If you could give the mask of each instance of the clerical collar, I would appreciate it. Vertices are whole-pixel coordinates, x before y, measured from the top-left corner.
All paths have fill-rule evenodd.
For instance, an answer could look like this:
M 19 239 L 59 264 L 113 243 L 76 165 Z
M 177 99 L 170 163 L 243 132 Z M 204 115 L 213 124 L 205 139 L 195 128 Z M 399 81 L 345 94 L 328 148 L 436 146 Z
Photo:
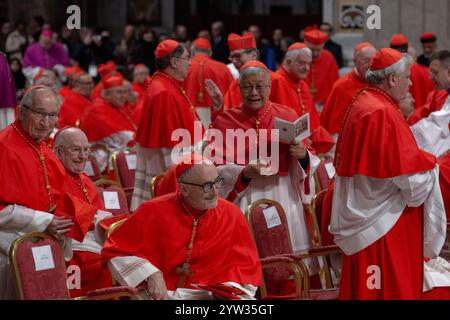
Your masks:
M 282 72 L 293 82 L 296 84 L 298 84 L 298 83 L 301 79 L 299 78 L 295 75 L 287 70 L 283 64 L 281 67 Z

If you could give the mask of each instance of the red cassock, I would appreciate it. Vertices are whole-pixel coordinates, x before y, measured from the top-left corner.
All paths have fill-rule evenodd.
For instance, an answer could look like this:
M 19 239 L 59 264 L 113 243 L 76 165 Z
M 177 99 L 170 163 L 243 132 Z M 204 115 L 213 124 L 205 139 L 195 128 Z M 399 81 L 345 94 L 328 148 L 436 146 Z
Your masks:
M 337 81 L 336 81 L 325 105 L 320 115 L 320 122 L 323 127 L 328 130 L 329 133 L 334 134 L 339 134 L 346 111 L 357 91 L 365 87 L 367 84 L 353 69 L 353 71 L 344 76 Z
M 80 127 L 86 134 L 90 142 L 99 141 L 121 131 L 136 131 L 137 126 L 132 119 L 131 112 L 126 106 L 120 108 L 116 108 L 111 105 L 103 98 L 98 98 L 87 108 L 81 117 L 80 123 Z
M 65 178 L 65 171 L 62 165 L 50 148 L 46 142 L 36 143 L 21 127 L 18 121 L 17 121 L 0 132 L 0 210 L 11 204 L 18 204 L 36 210 L 47 212 L 56 202 L 60 197 L 60 191 Z M 46 169 L 44 173 L 38 153 L 34 151 L 24 139 L 27 139 L 43 155 Z M 46 188 L 45 175 L 47 175 L 50 188 L 50 198 Z
M 94 88 L 92 92 L 92 99 L 100 98 L 103 88 L 103 80 L 100 80 L 100 81 Z
M 61 97 L 65 98 L 68 95 L 73 92 L 71 88 L 67 85 L 65 86 L 64 86 L 60 89 L 58 93 Z
M 177 145 L 180 141 L 171 141 L 171 135 L 174 130 L 182 128 L 187 129 L 194 139 L 194 121 L 201 121 L 197 116 L 194 108 L 187 95 L 183 94 L 181 83 L 169 76 L 156 71 L 148 88 L 142 112 L 142 118 L 137 133 L 136 141 L 139 142 L 141 147 L 150 148 L 172 148 Z
M 135 91 L 138 95 L 138 100 L 142 98 L 145 93 L 145 87 L 144 85 L 137 82 L 133 82 L 132 87 L 133 91 Z
M 448 92 L 445 90 L 433 90 L 428 96 L 425 104 L 420 107 L 420 108 L 415 110 L 411 116 L 409 117 L 408 122 L 411 126 L 422 119 L 426 118 L 433 112 L 440 110 L 444 104 L 448 96 Z
M 76 265 L 80 267 L 81 281 L 81 288 L 70 290 L 71 297 L 77 297 L 86 295 L 87 292 L 93 290 L 112 286 L 112 278 L 108 269 L 101 265 L 101 256 L 100 254 L 88 251 L 82 251 L 74 250 L 72 259 L 68 263 L 68 265 Z M 89 177 L 84 174 L 78 175 L 73 175 L 68 173 L 63 186 L 62 191 L 72 194 L 80 199 L 89 203 L 101 210 L 104 210 L 104 206 L 98 195 L 95 187 Z M 89 229 L 93 231 L 93 223 Z M 81 190 L 85 187 L 86 194 Z
M 212 108 L 213 104 L 211 99 L 205 87 L 204 83 L 206 79 L 212 79 L 218 87 L 224 96 L 230 85 L 234 80 L 228 68 L 225 64 L 214 60 L 203 54 L 195 55 L 191 60 L 191 65 L 186 78 L 183 83 L 183 87 L 194 106 L 208 106 Z M 213 113 L 212 117 L 214 120 L 215 116 Z
M 438 158 L 439 168 L 440 186 L 444 202 L 447 217 L 447 221 L 450 222 L 450 152 Z
M 415 62 L 411 67 L 411 76 L 410 74 L 412 84 L 409 91 L 414 99 L 414 107 L 416 110 L 424 105 L 426 102 L 428 94 L 434 90 L 435 86 L 433 82 L 429 76 L 429 68 L 421 65 Z
M 405 121 L 397 105 L 387 99 L 385 95 L 375 89 L 363 91 L 354 102 L 338 142 L 335 161 L 337 176 L 344 177 L 353 177 L 357 175 L 382 179 L 388 179 L 402 175 L 411 174 L 432 170 L 436 164 L 436 159 L 431 155 L 419 149 L 408 125 Z M 406 207 L 397 222 L 386 234 L 366 248 L 350 256 L 344 255 L 340 291 L 340 299 L 421 299 L 423 278 L 423 205 L 419 207 Z M 368 274 L 369 266 L 378 266 L 381 271 L 381 290 L 369 289 L 367 284 L 368 278 L 373 272 Z
M 326 193 L 324 197 L 322 206 L 321 227 L 320 225 L 321 231 L 321 238 L 323 246 L 330 245 L 335 245 L 334 241 L 334 237 L 329 231 L 329 227 L 331 219 L 332 211 L 332 202 L 334 187 L 335 180 L 333 178 L 330 182 L 327 188 Z
M 224 96 L 224 105 L 229 109 L 231 109 L 239 107 L 242 103 L 241 95 L 240 94 L 239 79 L 236 79 L 231 82 L 225 95 Z
M 186 261 L 187 246 L 190 242 L 193 225 L 193 219 L 186 211 L 177 193 L 171 193 L 145 203 L 115 232 L 108 238 L 102 251 L 102 257 L 105 264 L 112 258 L 120 256 L 136 256 L 146 259 L 162 272 L 168 290 L 175 290 L 180 276 L 175 270 Z M 202 284 L 211 285 L 231 281 L 241 284 L 251 284 L 258 287 L 261 283 L 262 273 L 257 252 L 246 221 L 243 215 L 235 205 L 220 198 L 218 204 L 214 209 L 210 209 L 199 221 L 191 253 L 190 264 L 192 276 L 187 278 L 184 287 L 192 288 L 191 284 Z M 189 208 L 194 217 L 202 213 Z
M 59 116 L 59 120 L 60 128 L 67 126 L 76 126 L 77 122 L 79 121 L 82 114 L 86 109 L 92 102 L 91 100 L 84 96 L 74 91 L 69 91 L 66 95 L 63 102 Z
M 310 87 L 314 102 L 315 103 L 324 103 L 326 102 L 331 91 L 334 83 L 339 79 L 339 70 L 338 66 L 334 57 L 330 52 L 323 48 L 320 57 L 311 64 L 311 69 L 308 75 L 307 81 Z
M 299 79 L 292 75 L 282 66 L 280 69 L 272 74 L 272 82 L 270 100 L 276 103 L 292 108 L 299 117 L 306 113 L 310 113 L 310 123 L 311 131 L 313 132 L 310 138 L 312 142 L 312 147 L 316 150 L 318 154 L 328 152 L 334 144 L 334 141 L 330 134 L 320 124 L 320 119 L 313 102 L 307 82 Z

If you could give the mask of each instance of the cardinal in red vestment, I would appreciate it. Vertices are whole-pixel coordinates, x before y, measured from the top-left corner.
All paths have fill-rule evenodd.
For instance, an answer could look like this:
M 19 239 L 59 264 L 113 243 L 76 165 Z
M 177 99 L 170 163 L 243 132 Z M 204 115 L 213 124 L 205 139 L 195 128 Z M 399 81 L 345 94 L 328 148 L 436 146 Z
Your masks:
M 177 166 L 176 171 L 179 187 L 179 192 L 158 197 L 145 203 L 119 228 L 108 238 L 102 251 L 103 260 L 120 284 L 136 287 L 141 285 L 146 288 L 149 296 L 154 299 L 164 299 L 172 296 L 174 291 L 195 294 L 193 284 L 214 285 L 224 283 L 238 287 L 252 296 L 261 283 L 262 273 L 257 251 L 244 216 L 236 206 L 218 196 L 218 191 L 223 181 L 213 164 L 196 155 L 184 158 Z
M 319 106 L 319 108 L 325 104 L 332 89 L 333 85 L 339 78 L 339 69 L 336 61 L 333 55 L 328 50 L 324 49 L 325 42 L 329 38 L 327 34 L 319 30 L 315 27 L 306 27 L 304 34 L 304 42 L 308 48 L 310 48 L 312 52 L 312 60 L 311 69 L 308 75 L 307 81 L 310 88 L 314 103 Z
M 437 258 L 445 240 L 446 220 L 439 183 L 437 162 L 434 156 L 419 149 L 411 130 L 402 115 L 398 104 L 409 91 L 410 57 L 390 48 L 377 50 L 365 78 L 370 85 L 358 93 L 344 119 L 342 133 L 339 137 L 336 149 L 335 165 L 337 173 L 335 180 L 330 230 L 336 243 L 344 252 L 340 292 L 340 299 L 421 299 L 424 267 L 424 257 Z M 386 68 L 392 71 L 386 74 Z
M 335 142 L 329 133 L 320 124 L 320 119 L 311 96 L 308 84 L 305 80 L 310 71 L 311 59 L 311 50 L 303 43 L 298 42 L 291 45 L 288 49 L 285 60 L 279 70 L 272 74 L 272 85 L 270 93 L 270 100 L 277 103 L 290 107 L 295 111 L 298 118 L 309 112 L 310 120 L 310 129 L 312 134 L 310 138 L 312 146 L 318 153 L 326 153 L 333 147 Z
M 68 127 L 60 130 L 55 137 L 54 148 L 55 153 L 65 167 L 67 175 L 62 188 L 62 192 L 68 193 L 91 205 L 100 210 L 104 210 L 104 205 L 97 193 L 97 189 L 89 177 L 83 173 L 89 154 L 89 143 L 86 136 L 80 129 L 72 127 Z M 85 296 L 88 291 L 112 286 L 112 278 L 108 269 L 101 265 L 101 253 L 102 244 L 97 241 L 94 234 L 94 216 L 89 220 L 84 221 L 89 225 L 89 230 L 85 235 L 83 241 L 72 241 L 73 258 L 67 264 L 79 266 L 81 276 L 80 287 L 70 290 L 71 297 Z M 97 214 L 97 222 L 100 220 Z
M 372 56 L 375 54 L 376 50 L 371 43 L 364 42 L 357 45 L 354 50 L 354 62 L 355 66 L 352 71 L 337 81 L 335 83 L 328 99 L 325 104 L 320 117 L 321 124 L 329 133 L 338 135 L 341 128 L 342 122 L 346 111 L 357 91 L 366 86 L 365 75 L 369 67 Z
M 109 61 L 107 62 L 99 65 L 98 68 L 98 73 L 100 76 L 100 82 L 95 86 L 93 91 L 92 94 L 92 99 L 95 99 L 101 96 L 103 88 L 103 80 L 111 76 L 117 75 L 115 74 L 119 72 L 117 72 L 116 69 L 116 65 L 113 61 Z

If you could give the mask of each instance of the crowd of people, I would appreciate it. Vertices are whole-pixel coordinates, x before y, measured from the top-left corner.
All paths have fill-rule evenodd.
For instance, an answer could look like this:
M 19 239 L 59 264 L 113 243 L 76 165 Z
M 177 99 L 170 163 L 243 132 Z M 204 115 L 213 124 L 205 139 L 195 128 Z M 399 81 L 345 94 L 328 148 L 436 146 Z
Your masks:
M 48 232 L 64 246 L 67 264 L 81 267 L 81 288 L 70 290 L 73 297 L 85 295 L 89 290 L 119 285 L 144 288 L 148 299 L 204 299 L 212 297 L 196 285 L 225 286 L 253 299 L 264 280 L 260 257 L 244 214 L 249 205 L 264 198 L 278 202 L 284 210 L 292 251 L 306 253 L 315 247 L 306 215 L 318 190 L 316 172 L 326 162 L 334 165 L 319 214 L 321 243 L 338 247 L 342 255 L 332 263 L 340 299 L 450 299 L 450 264 L 445 254 L 447 223 L 450 211 L 450 51 L 439 48 L 436 34 L 427 31 L 419 37 L 424 51 L 418 58 L 404 34 L 393 35 L 389 43 L 376 48 L 373 43 L 363 42 L 354 47 L 353 70 L 341 78 L 338 69 L 344 65 L 341 46 L 331 40 L 332 25 L 326 23 L 301 30 L 298 39 L 283 36 L 283 29 L 274 29 L 272 42 L 264 39 L 258 26 L 252 25 L 242 32 L 225 34 L 223 22 L 217 21 L 190 40 L 186 26 L 178 25 L 173 34 L 156 34 L 150 27 L 127 25 L 119 45 L 112 42 L 108 30 L 53 31 L 40 17 L 34 17 L 29 35 L 23 22 L 2 25 L 0 41 L 0 217 L 0 299 L 16 298 L 8 252 L 13 240 L 32 231 Z M 126 149 L 136 153 L 134 184 L 130 201 L 130 215 L 106 240 L 95 237 L 97 227 L 112 217 L 85 171 L 88 159 L 96 163 L 103 178 L 115 179 L 114 153 Z M 279 121 L 294 123 L 303 116 L 308 122 L 306 139 L 279 140 Z M 315 259 L 303 259 L 312 288 L 321 289 L 320 264 Z M 77 200 L 93 208 L 81 234 L 74 231 L 78 211 Z M 293 286 L 282 284 L 274 294 L 288 296 Z M 278 226 L 272 213 L 266 219 L 268 229 Z M 368 279 L 373 265 L 379 273 L 371 286 Z

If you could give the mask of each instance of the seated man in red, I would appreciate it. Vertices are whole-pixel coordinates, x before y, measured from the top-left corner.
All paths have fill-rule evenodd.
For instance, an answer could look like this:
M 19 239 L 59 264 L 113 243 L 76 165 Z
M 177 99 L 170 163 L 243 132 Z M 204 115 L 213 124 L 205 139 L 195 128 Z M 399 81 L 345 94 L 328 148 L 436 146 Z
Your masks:
M 54 152 L 64 166 L 66 170 L 67 175 L 62 188 L 62 192 L 67 192 L 92 205 L 99 209 L 96 218 L 97 222 L 102 218 L 112 215 L 104 211 L 104 205 L 97 193 L 95 186 L 88 176 L 83 173 L 89 153 L 89 144 L 86 135 L 78 128 L 70 127 L 62 129 L 58 132 L 55 138 Z M 111 275 L 108 269 L 101 266 L 101 258 L 100 254 L 102 245 L 94 236 L 94 224 L 92 224 L 82 243 L 72 239 L 73 258 L 67 264 L 80 266 L 81 281 L 80 286 L 71 290 L 71 296 L 75 297 L 84 295 L 89 291 L 96 289 L 112 286 L 112 280 Z
M 245 218 L 237 207 L 229 202 L 218 197 L 218 190 L 223 181 L 215 166 L 197 156 L 188 156 L 179 163 L 176 171 L 180 191 L 155 198 L 141 205 L 137 211 L 119 228 L 108 238 L 102 251 L 103 261 L 110 269 L 114 277 L 120 284 L 135 287 L 144 284 L 151 299 L 175 298 L 190 299 L 198 298 L 203 299 L 208 297 L 193 289 L 193 284 L 201 284 L 208 285 L 225 284 L 236 287 L 253 296 L 261 282 L 262 273 L 256 248 L 251 237 Z

